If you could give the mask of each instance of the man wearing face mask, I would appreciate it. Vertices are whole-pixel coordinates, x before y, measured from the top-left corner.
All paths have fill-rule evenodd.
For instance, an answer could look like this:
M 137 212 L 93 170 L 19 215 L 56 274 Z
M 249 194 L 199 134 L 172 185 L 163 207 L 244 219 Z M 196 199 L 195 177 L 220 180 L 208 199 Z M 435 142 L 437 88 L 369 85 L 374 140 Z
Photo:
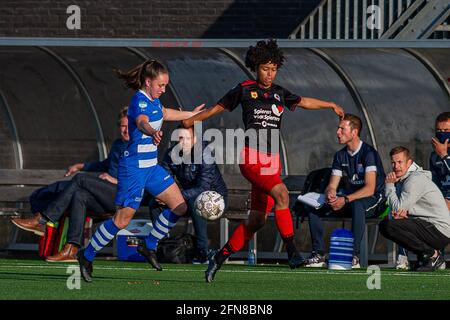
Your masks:
M 443 194 L 448 208 L 450 211 L 450 156 L 448 151 L 450 147 L 450 112 L 445 112 L 438 115 L 435 123 L 436 137 L 432 137 L 432 146 L 434 151 L 431 153 L 430 160 L 430 168 L 433 177 L 433 181 L 436 183 Z

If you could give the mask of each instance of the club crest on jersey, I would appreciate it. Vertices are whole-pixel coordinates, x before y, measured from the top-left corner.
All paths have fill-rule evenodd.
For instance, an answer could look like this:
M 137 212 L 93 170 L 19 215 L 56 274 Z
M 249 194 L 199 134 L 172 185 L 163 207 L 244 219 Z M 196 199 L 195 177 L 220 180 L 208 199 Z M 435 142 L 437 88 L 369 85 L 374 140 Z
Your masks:
M 274 96 L 275 99 L 281 102 L 281 99 L 279 95 L 275 93 Z
M 139 101 L 139 103 L 138 104 L 141 109 L 143 109 L 147 107 L 147 103 L 144 101 Z
M 364 168 L 363 165 L 358 163 L 357 168 L 357 172 L 361 174 L 362 173 L 364 172 Z
M 274 103 L 272 106 L 272 111 L 275 115 L 280 116 L 281 116 L 281 115 L 283 112 L 283 107 L 281 106 L 276 106 Z
M 258 95 L 256 91 L 252 91 L 251 93 L 251 97 L 254 99 L 257 99 L 258 97 Z
M 450 175 L 447 175 L 446 178 L 446 180 L 441 181 L 442 185 L 445 186 L 449 186 L 450 184 Z

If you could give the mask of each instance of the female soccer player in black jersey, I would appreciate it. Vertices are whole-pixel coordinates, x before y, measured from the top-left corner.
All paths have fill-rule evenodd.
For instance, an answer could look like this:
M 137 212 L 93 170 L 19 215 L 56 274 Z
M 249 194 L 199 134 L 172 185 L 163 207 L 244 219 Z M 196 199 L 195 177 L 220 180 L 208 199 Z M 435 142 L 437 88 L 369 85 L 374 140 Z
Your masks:
M 344 109 L 332 102 L 327 102 L 313 98 L 301 97 L 290 92 L 286 89 L 273 83 L 278 70 L 283 64 L 284 56 L 275 40 L 260 41 L 248 49 L 245 60 L 246 66 L 256 73 L 256 81 L 248 80 L 241 83 L 232 89 L 214 106 L 182 122 L 186 128 L 193 125 L 195 121 L 203 121 L 225 110 L 232 111 L 241 103 L 247 139 L 241 152 L 240 169 L 242 174 L 252 185 L 251 211 L 247 221 L 239 225 L 223 248 L 210 258 L 208 268 L 205 273 L 206 281 L 212 282 L 216 272 L 230 255 L 240 250 L 265 223 L 267 217 L 275 204 L 275 222 L 284 242 L 288 257 L 289 266 L 293 269 L 297 268 L 304 263 L 303 257 L 297 252 L 294 242 L 294 232 L 291 214 L 289 208 L 289 198 L 287 188 L 280 178 L 281 170 L 279 152 L 279 132 L 282 116 L 286 108 L 293 112 L 297 107 L 312 110 L 330 108 L 340 117 L 344 117 Z

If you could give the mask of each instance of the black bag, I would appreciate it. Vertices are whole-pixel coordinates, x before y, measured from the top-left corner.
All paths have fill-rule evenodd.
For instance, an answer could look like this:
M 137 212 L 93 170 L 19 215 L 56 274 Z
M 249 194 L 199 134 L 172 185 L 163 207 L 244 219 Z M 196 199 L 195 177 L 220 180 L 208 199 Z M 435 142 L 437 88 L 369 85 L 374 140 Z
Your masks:
M 196 253 L 196 246 L 195 237 L 190 234 L 184 234 L 174 237 L 169 237 L 162 239 L 159 243 L 157 250 L 157 257 L 160 262 L 179 263 L 177 264 L 186 263 L 191 263 Z
M 310 192 L 324 193 L 330 179 L 332 170 L 331 168 L 320 168 L 322 169 L 315 170 L 309 173 L 305 181 L 302 192 L 303 195 Z M 302 223 L 310 211 L 316 211 L 315 213 L 319 215 L 330 215 L 344 216 L 345 208 L 338 212 L 332 212 L 329 206 L 327 204 L 321 208 L 317 210 L 301 202 L 297 201 L 293 207 L 293 211 L 296 216 L 296 228 L 298 229 L 300 218 Z M 345 174 L 341 179 L 338 187 L 338 191 L 349 187 L 349 181 Z

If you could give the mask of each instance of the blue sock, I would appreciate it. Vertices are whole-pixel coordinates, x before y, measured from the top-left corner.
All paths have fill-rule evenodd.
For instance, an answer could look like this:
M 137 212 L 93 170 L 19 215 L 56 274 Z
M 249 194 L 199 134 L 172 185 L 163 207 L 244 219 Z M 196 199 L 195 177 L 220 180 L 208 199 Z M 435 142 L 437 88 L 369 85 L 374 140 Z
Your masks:
M 145 238 L 145 242 L 148 249 L 155 250 L 159 241 L 167 235 L 172 227 L 175 225 L 179 218 L 180 217 L 176 215 L 168 209 L 165 209 L 158 217 L 154 224 L 152 229 L 149 235 Z
M 94 260 L 96 253 L 105 247 L 115 236 L 120 230 L 114 223 L 112 219 L 109 219 L 99 226 L 90 241 L 84 252 L 84 256 L 87 260 L 91 262 Z

